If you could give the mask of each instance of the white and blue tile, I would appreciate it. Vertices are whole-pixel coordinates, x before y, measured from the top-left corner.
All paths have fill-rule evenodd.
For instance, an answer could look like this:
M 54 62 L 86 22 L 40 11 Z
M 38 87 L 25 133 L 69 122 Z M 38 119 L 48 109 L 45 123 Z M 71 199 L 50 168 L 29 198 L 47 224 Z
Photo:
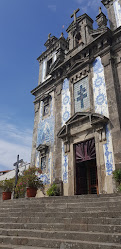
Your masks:
M 65 124 L 70 117 L 71 113 L 71 108 L 70 97 L 69 84 L 69 80 L 66 78 L 63 83 L 62 94 L 62 127 Z M 69 156 L 65 155 L 64 148 L 64 144 L 62 141 L 62 179 L 63 183 L 68 183 L 68 157 Z
M 48 164 L 47 173 L 43 174 L 41 174 L 39 178 L 43 183 L 45 185 L 49 185 L 51 182 L 51 172 L 52 158 L 52 153 L 51 152 L 49 153 Z
M 93 70 L 94 74 L 93 81 L 93 86 L 94 100 L 95 112 L 103 115 L 109 118 L 109 113 L 107 99 L 106 86 L 105 82 L 104 71 L 103 66 L 101 62 L 101 58 L 99 57 L 97 57 L 94 62 L 93 65 Z M 115 169 L 114 162 L 114 158 L 112 142 L 112 138 L 110 129 L 109 125 L 107 125 L 106 130 L 106 144 L 103 145 L 104 155 L 106 171 L 106 175 L 111 175 L 113 170 Z
M 54 98 L 52 98 L 50 109 L 50 116 L 47 116 L 49 117 L 43 119 L 43 103 L 41 100 L 40 109 L 39 119 L 38 128 L 37 145 L 38 147 L 40 143 L 41 144 L 45 144 L 49 146 L 49 151 L 50 149 L 48 162 L 47 169 L 47 173 L 40 176 L 41 180 L 43 180 L 44 184 L 50 184 L 51 182 L 51 168 L 53 167 L 54 163 L 52 160 L 52 156 L 54 144 L 54 129 L 55 125 L 54 110 L 53 106 Z M 36 152 L 36 165 L 38 168 L 40 164 L 39 160 L 40 160 L 39 152 Z
M 114 11 L 116 20 L 117 28 L 120 26 L 121 26 L 121 6 L 119 0 L 115 0 L 113 4 L 114 7 Z

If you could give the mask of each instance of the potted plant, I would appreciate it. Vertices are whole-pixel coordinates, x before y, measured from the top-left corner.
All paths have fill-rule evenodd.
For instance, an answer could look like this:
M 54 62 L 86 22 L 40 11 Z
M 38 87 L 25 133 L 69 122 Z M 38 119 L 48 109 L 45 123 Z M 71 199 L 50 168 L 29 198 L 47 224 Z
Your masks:
M 40 174 L 42 173 L 41 169 L 34 167 L 28 167 L 30 168 L 24 171 L 24 176 L 23 176 L 26 183 L 27 191 L 27 197 L 35 197 L 36 195 L 37 189 L 39 188 L 43 188 L 43 184 L 41 180 L 39 178 L 37 174 L 39 173 Z
M 3 190 L 2 197 L 3 200 L 6 200 L 11 199 L 11 195 L 14 187 L 14 180 L 15 182 L 14 178 L 10 179 L 6 179 L 0 182 L 0 186 Z

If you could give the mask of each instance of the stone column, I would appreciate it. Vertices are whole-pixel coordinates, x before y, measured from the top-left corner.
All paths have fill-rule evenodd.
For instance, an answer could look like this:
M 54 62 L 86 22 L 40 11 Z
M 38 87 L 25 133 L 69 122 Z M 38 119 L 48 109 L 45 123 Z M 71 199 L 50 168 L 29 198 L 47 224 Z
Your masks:
M 34 108 L 35 112 L 34 123 L 33 135 L 32 146 L 31 161 L 31 166 L 35 166 L 36 160 L 36 154 L 37 140 L 38 125 L 39 119 L 39 115 L 40 105 L 40 101 L 36 102 L 35 103 Z
M 107 8 L 108 16 L 110 27 L 111 30 L 115 30 L 117 27 L 115 13 L 114 11 L 113 0 L 107 0 L 109 1 L 105 0 L 102 0 L 103 5 Z
M 61 127 L 61 119 L 62 121 L 61 113 L 62 99 L 61 92 L 62 88 L 62 84 L 60 83 L 61 84 L 57 86 L 55 92 L 55 140 L 54 147 L 55 167 L 54 172 L 55 170 L 55 180 L 61 180 L 62 178 L 61 166 L 62 158 L 62 151 L 61 149 L 62 145 L 62 141 L 61 139 L 57 137 L 57 133 L 58 133 Z
M 114 66 L 112 62 L 110 51 L 108 51 L 108 53 L 102 56 L 102 63 L 104 67 L 105 81 L 106 82 L 107 98 L 109 113 L 110 126 L 111 128 L 112 139 L 114 154 L 115 167 L 118 168 L 116 167 L 120 168 L 121 166 L 120 160 L 121 156 L 121 138 L 120 119 L 120 114 L 119 109 L 116 92 L 116 81 L 113 68 Z

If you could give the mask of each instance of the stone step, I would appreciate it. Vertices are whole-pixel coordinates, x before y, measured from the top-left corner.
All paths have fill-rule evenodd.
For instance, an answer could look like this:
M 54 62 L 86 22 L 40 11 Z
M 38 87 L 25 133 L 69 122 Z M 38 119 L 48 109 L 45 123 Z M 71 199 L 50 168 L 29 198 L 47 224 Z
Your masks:
M 121 195 L 101 196 L 94 196 L 87 196 L 61 197 L 35 198 L 5 201 L 0 203 L 0 246 L 3 246 L 3 249 L 26 249 L 41 248 L 45 249 L 49 248 L 52 249 L 56 248 L 63 249 L 112 249 L 121 248 Z
M 88 231 L 93 232 L 97 232 L 114 233 L 121 233 L 121 225 L 112 225 L 92 224 L 73 224 L 55 223 L 25 223 L 27 224 L 21 223 L 0 223 L 0 228 L 7 229 L 27 229 L 44 230 L 48 229 L 46 230 L 65 231 L 83 231 L 87 232 Z
M 27 223 L 62 223 L 62 220 L 64 224 L 104 224 L 117 225 L 121 225 L 121 218 L 110 218 L 102 217 L 98 218 L 92 217 L 85 217 L 77 218 L 75 221 L 75 218 L 63 218 L 63 221 L 62 218 L 54 217 L 45 217 L 41 216 L 43 217 L 0 217 L 0 224 L 1 222 L 8 223 L 21 223 L 21 222 L 26 224 Z
M 66 207 L 70 207 L 70 208 L 75 206 L 80 207 L 93 207 L 98 206 L 96 207 L 103 206 L 116 206 L 116 204 L 121 204 L 121 199 L 119 200 L 113 201 L 109 200 L 111 201 L 102 201 L 100 200 L 96 202 L 97 201 L 89 202 L 88 200 L 84 202 L 79 201 L 77 202 L 71 202 L 73 201 L 67 202 L 52 202 L 48 203 L 50 202 L 44 203 L 40 202 L 30 203 L 29 202 L 27 203 L 21 204 L 23 203 L 11 204 L 6 204 L 6 206 L 3 202 L 3 205 L 0 205 L 0 208 L 23 208 L 34 207 L 34 206 L 42 208 L 40 207 L 57 207 L 62 206 L 66 208 Z
M 15 245 L 20 246 L 21 244 L 23 249 L 26 248 L 22 246 L 26 246 L 40 247 L 49 248 L 54 248 L 59 249 L 57 248 L 64 249 L 102 249 L 121 249 L 121 244 L 114 243 L 110 243 L 106 242 L 107 243 L 99 242 L 84 241 L 76 240 L 59 239 L 45 238 L 27 237 L 18 237 L 14 236 L 10 237 L 4 236 L 0 236 L 0 243 L 7 244 Z M 17 249 L 19 248 L 18 246 Z
M 0 229 L 0 235 L 4 237 L 4 236 L 8 236 L 8 238 L 15 237 L 29 237 L 31 233 L 31 239 L 32 237 L 37 238 L 45 238 L 50 239 L 48 238 L 55 239 L 59 239 L 64 240 L 62 239 L 71 240 L 86 241 L 103 242 L 108 243 L 106 242 L 113 243 L 121 243 L 121 233 L 112 233 L 92 232 L 71 231 L 51 231 L 45 230 L 47 231 L 40 230 L 36 230 L 18 229 Z
M 19 204 L 20 203 L 13 205 L 14 204 L 10 205 L 2 205 L 1 204 L 0 209 L 4 210 L 2 209 L 20 209 L 37 208 L 49 208 L 47 207 L 56 208 L 83 208 L 87 207 L 86 208 L 90 207 L 91 208 L 96 207 L 94 208 L 98 207 L 96 208 L 103 207 L 113 207 L 120 206 L 121 204 L 121 200 L 119 201 L 113 202 L 109 201 L 111 202 L 86 202 L 82 203 L 84 202 L 73 203 L 69 202 L 71 203 L 42 203 L 44 204 L 40 203 L 35 203 L 35 204 L 33 203 Z
M 92 217 L 96 218 L 101 217 L 118 218 L 121 218 L 121 210 L 119 211 L 93 211 L 77 212 L 61 212 L 57 213 L 51 212 L 31 212 L 28 210 L 25 212 L 16 212 L 6 213 L 2 213 L 2 217 L 0 215 L 0 221 L 1 219 L 2 218 L 11 217 L 33 217 L 37 218 L 42 217 L 47 217 L 62 218 L 74 218 L 76 219 L 84 217 Z
M 111 201 L 115 202 L 116 201 L 121 201 L 121 195 L 113 196 L 103 196 L 103 198 L 100 194 L 100 196 L 94 195 L 90 196 L 92 195 L 86 196 L 87 195 L 83 196 L 74 196 L 66 197 L 62 196 L 58 197 L 52 197 L 34 198 L 34 203 L 43 203 L 41 204 L 48 203 L 70 203 L 87 202 L 95 202 L 102 201 L 106 202 Z M 23 203 L 25 203 L 23 204 L 30 202 L 28 203 L 33 203 L 33 198 L 28 198 L 26 199 L 22 198 L 24 199 L 19 199 L 3 201 L 1 205 L 19 205 Z
M 16 245 L 18 246 L 14 245 L 2 245 L 4 244 L 0 245 L 0 249 L 38 249 L 38 247 L 27 246 L 22 246 Z M 49 249 L 44 247 L 43 247 L 39 247 L 41 249 Z M 50 249 L 52 249 L 51 247 Z
M 67 207 L 64 205 L 55 207 L 55 206 L 53 207 L 49 206 L 45 207 L 41 206 L 36 207 L 34 206 L 31 207 L 31 206 L 24 208 L 26 207 L 18 208 L 0 208 L 0 212 L 4 213 L 5 211 L 5 213 L 20 212 L 26 212 L 26 210 L 30 210 L 28 211 L 33 212 L 61 212 L 59 211 L 64 212 L 76 212 L 93 211 L 97 211 L 98 208 L 98 211 L 107 211 L 105 210 L 112 211 L 120 211 L 121 209 L 121 203 L 117 205 L 111 205 L 113 206 L 107 205 L 109 206 L 104 205 L 106 206 L 102 206 L 96 207 L 98 206 L 90 207 L 82 207 L 80 203 L 80 206 L 75 208 L 75 205 L 72 205 L 70 208 L 70 205 L 67 205 Z

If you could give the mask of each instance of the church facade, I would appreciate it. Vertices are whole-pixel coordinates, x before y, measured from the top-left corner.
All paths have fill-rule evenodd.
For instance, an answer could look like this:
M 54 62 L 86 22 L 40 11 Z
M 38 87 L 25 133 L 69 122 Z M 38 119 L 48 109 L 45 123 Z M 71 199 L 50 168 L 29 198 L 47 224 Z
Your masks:
M 34 104 L 35 110 L 35 117 L 34 122 L 31 164 L 41 168 L 42 172 L 41 178 L 46 185 L 50 185 L 54 182 L 62 182 L 63 188 L 63 195 L 70 195 L 112 193 L 115 191 L 115 185 L 112 176 L 112 172 L 116 169 L 121 168 L 121 0 L 102 0 L 103 5 L 107 8 L 110 28 L 107 27 L 107 19 L 100 7 L 96 19 L 98 26 L 97 30 L 93 29 L 93 20 L 86 14 L 77 17 L 78 8 L 71 17 L 74 19 L 67 29 L 68 37 L 65 39 L 62 32 L 60 39 L 54 36 L 48 35 L 48 39 L 45 44 L 46 50 L 38 57 L 39 67 L 39 77 L 38 86 L 31 91 L 35 98 Z

